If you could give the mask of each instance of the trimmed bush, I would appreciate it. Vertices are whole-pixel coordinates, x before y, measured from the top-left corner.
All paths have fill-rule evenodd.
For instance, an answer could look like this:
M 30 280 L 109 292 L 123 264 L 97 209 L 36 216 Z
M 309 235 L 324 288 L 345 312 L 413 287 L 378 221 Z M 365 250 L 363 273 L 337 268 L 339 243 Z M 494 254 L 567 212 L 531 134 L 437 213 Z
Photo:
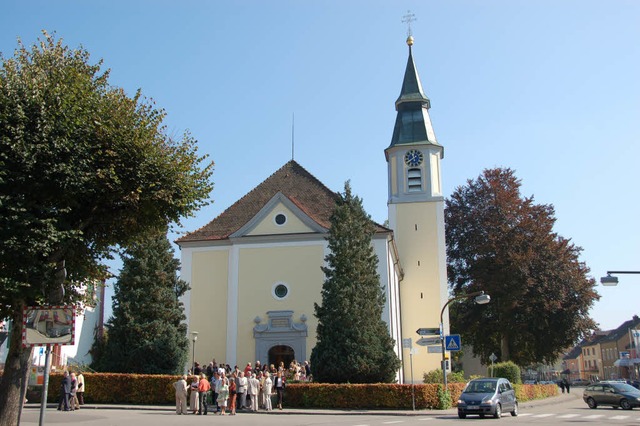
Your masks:
M 429 383 L 434 384 L 443 383 L 443 373 L 441 369 L 436 369 L 431 371 L 423 373 L 423 383 Z M 452 372 L 447 375 L 447 383 L 466 383 L 467 381 L 464 376 L 464 371 L 458 372 Z
M 379 409 L 412 410 L 412 387 L 415 391 L 416 409 L 439 409 L 456 405 L 466 383 L 449 383 L 445 393 L 441 384 L 334 384 L 307 383 L 292 383 L 287 385 L 284 397 L 285 406 L 299 408 L 344 409 Z M 181 376 L 163 375 L 146 375 L 103 373 L 84 373 L 87 389 L 84 401 L 90 404 L 172 405 L 176 402 L 173 384 Z M 557 385 L 532 385 L 514 384 L 517 397 L 520 402 L 548 397 L 557 395 L 559 391 Z M 48 402 L 58 402 L 62 373 L 52 373 L 49 381 Z M 39 402 L 41 387 L 30 390 L 28 398 L 31 402 Z
M 175 404 L 175 391 L 172 384 L 182 376 L 164 375 L 146 375 L 111 373 L 83 373 L 87 390 L 84 395 L 85 402 L 102 404 L 106 403 L 115 404 L 154 405 Z M 49 380 L 48 395 L 48 402 L 58 402 L 60 394 L 60 387 L 63 375 L 59 373 L 52 373 Z
M 520 367 L 510 361 L 495 364 L 493 368 L 493 377 L 500 377 L 508 379 L 512 384 L 521 384 L 521 378 Z M 488 377 L 491 372 L 491 367 L 488 367 Z

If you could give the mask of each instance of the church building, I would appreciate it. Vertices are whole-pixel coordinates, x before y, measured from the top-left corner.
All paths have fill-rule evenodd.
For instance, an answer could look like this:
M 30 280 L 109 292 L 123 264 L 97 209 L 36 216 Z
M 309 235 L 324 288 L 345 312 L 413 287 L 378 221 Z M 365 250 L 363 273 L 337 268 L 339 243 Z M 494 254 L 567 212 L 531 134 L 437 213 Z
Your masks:
M 274 364 L 308 360 L 315 344 L 317 321 L 314 315 L 314 303 L 320 303 L 324 275 L 321 269 L 328 251 L 326 238 L 338 194 L 330 189 L 292 159 L 205 226 L 176 240 L 181 249 L 182 277 L 192 288 L 184 297 L 189 331 L 198 333 L 195 360 L 202 362 L 215 358 L 217 362 L 241 366 L 256 362 Z M 402 364 L 396 380 L 401 383 L 422 382 L 423 373 L 440 367 L 441 353 L 438 346 L 426 347 L 416 346 L 418 328 L 439 328 L 441 307 L 447 302 L 447 288 L 444 223 L 444 198 L 442 194 L 440 163 L 444 149 L 436 140 L 429 114 L 430 100 L 424 93 L 412 55 L 413 37 L 408 37 L 409 54 L 400 95 L 395 104 L 397 115 L 390 144 L 384 151 L 388 165 L 388 227 L 377 224 L 372 244 L 379 260 L 378 273 L 386 298 L 383 316 Z M 448 315 L 444 315 L 444 331 L 448 334 Z

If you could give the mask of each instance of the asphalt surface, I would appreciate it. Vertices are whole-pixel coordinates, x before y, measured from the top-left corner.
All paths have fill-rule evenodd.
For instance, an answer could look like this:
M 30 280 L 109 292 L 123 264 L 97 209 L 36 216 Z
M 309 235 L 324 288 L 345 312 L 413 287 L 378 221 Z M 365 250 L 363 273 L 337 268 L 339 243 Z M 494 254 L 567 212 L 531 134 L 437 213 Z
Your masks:
M 283 410 L 274 409 L 274 411 L 268 413 L 263 410 L 258 411 L 262 414 L 285 415 L 367 415 L 408 416 L 421 416 L 427 413 L 457 413 L 457 409 L 453 408 L 446 410 L 371 410 L 354 409 L 352 410 L 340 409 L 298 408 L 287 408 L 286 403 Z M 84 404 L 78 412 L 87 412 L 97 410 L 137 410 L 170 412 L 175 413 L 175 406 L 171 405 L 132 405 L 110 404 Z M 521 402 L 519 404 L 520 409 L 533 408 L 547 405 L 560 404 L 582 398 L 582 388 L 574 388 L 572 393 L 561 393 L 557 396 L 536 400 Z M 24 408 L 30 410 L 40 409 L 40 404 L 27 403 Z M 51 410 L 56 410 L 57 404 L 48 403 L 47 406 L 47 413 Z M 255 414 L 247 410 L 239 410 L 238 412 L 242 414 Z

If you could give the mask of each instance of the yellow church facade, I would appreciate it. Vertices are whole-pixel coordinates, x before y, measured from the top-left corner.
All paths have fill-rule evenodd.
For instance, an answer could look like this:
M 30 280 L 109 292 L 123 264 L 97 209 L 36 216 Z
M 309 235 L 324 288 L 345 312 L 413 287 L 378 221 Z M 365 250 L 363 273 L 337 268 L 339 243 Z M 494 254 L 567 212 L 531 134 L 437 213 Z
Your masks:
M 320 303 L 324 275 L 321 269 L 328 251 L 326 238 L 338 194 L 325 186 L 294 160 L 288 162 L 206 225 L 177 240 L 181 250 L 181 276 L 192 288 L 184 297 L 189 330 L 199 332 L 194 358 L 200 362 L 216 361 L 242 367 L 248 362 L 273 363 L 308 360 L 315 344 L 317 321 L 314 315 L 314 303 Z M 417 328 L 438 327 L 441 308 L 447 299 L 444 229 L 444 201 L 441 191 L 440 162 L 444 150 L 436 141 L 428 112 L 430 101 L 424 94 L 413 60 L 410 40 L 408 61 L 401 94 L 396 103 L 397 116 L 391 144 L 384 152 L 388 161 L 389 193 L 389 228 L 378 224 L 371 244 L 378 257 L 378 273 L 386 298 L 382 317 L 396 343 L 395 350 L 403 365 L 396 376 L 399 383 L 421 382 L 423 373 L 440 367 L 441 353 L 415 345 Z M 445 318 L 444 330 L 449 328 Z

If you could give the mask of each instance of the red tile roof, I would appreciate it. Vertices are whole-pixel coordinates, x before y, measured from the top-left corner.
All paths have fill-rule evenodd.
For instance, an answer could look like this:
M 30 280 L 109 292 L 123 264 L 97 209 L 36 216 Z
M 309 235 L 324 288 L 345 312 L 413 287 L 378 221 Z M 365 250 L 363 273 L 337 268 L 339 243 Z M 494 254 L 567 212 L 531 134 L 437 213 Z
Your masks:
M 320 226 L 330 228 L 330 218 L 339 195 L 328 188 L 295 161 L 291 160 L 251 191 L 202 228 L 190 233 L 176 240 L 177 243 L 198 241 L 221 240 L 226 239 L 248 222 L 279 192 L 285 196 Z M 377 225 L 377 232 L 390 232 L 387 228 Z

